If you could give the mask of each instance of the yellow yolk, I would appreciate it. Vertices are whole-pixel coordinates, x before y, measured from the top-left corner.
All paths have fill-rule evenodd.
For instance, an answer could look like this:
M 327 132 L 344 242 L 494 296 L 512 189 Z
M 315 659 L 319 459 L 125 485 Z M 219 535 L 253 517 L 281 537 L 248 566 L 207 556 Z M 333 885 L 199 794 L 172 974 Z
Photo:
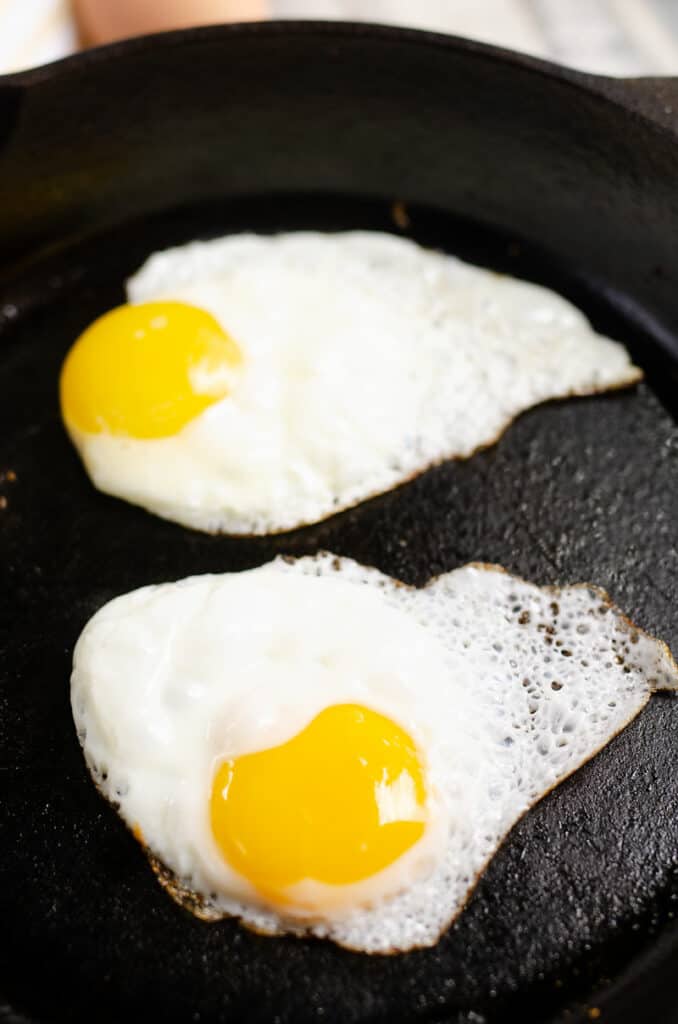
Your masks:
M 143 439 L 166 437 L 176 433 L 211 404 L 225 397 L 229 390 L 229 373 L 241 360 L 240 349 L 211 315 L 202 309 L 179 302 L 159 301 L 136 305 L 123 305 L 103 315 L 83 332 L 68 353 L 61 372 L 60 391 L 62 414 L 67 425 L 86 433 L 107 433 Z
M 347 704 L 328 707 L 297 735 L 280 746 L 221 762 L 214 776 L 210 805 L 211 828 L 219 848 L 226 861 L 265 895 L 282 903 L 287 902 L 284 890 L 305 878 L 332 885 L 356 883 L 387 867 L 412 846 L 424 833 L 426 792 L 423 765 L 413 739 L 389 718 L 358 705 Z

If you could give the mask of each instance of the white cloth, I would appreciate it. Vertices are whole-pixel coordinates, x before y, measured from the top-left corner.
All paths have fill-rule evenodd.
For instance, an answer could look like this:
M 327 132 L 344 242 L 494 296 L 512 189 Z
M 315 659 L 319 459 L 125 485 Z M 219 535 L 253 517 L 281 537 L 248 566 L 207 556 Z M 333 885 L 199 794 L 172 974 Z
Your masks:
M 466 36 L 551 59 L 589 71 L 617 75 L 678 74 L 678 3 L 673 0 L 270 0 L 274 17 L 338 18 L 407 25 Z M 73 52 L 77 47 L 77 36 L 68 0 L 0 0 L 0 74 L 42 64 Z

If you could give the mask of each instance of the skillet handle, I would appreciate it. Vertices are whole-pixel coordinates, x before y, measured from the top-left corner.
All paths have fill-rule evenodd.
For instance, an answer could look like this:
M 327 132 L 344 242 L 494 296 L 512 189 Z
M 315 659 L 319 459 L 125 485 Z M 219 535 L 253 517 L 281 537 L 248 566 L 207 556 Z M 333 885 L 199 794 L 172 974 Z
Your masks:
M 678 77 L 615 78 L 591 76 L 590 83 L 594 89 L 630 112 L 638 114 L 678 135 Z

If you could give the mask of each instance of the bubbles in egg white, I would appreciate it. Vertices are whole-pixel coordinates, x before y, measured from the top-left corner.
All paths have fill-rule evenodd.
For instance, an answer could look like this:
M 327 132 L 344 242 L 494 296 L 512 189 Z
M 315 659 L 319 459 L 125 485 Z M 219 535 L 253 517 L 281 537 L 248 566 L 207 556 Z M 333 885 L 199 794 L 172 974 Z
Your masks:
M 150 440 L 70 431 L 94 482 L 100 489 L 141 505 L 163 517 L 206 531 L 265 534 L 311 523 L 393 487 L 442 459 L 469 456 L 480 446 L 494 442 L 517 414 L 544 400 L 630 384 L 641 376 L 621 345 L 595 334 L 582 314 L 552 291 L 481 269 L 392 235 L 364 232 L 329 234 L 298 232 L 269 237 L 244 234 L 184 246 L 153 255 L 127 285 L 131 303 L 173 298 L 212 312 L 244 354 L 232 392 L 171 437 Z
M 323 555 L 291 562 L 278 560 L 255 570 L 146 587 L 111 601 L 92 618 L 77 643 L 72 681 L 72 711 L 90 770 L 101 790 L 171 874 L 170 892 L 204 918 L 235 915 L 262 931 L 309 932 L 358 950 L 389 953 L 432 943 L 461 910 L 480 872 L 523 812 L 602 747 L 639 712 L 655 689 L 676 689 L 678 670 L 666 646 L 638 629 L 598 590 L 586 585 L 544 590 L 490 566 L 470 565 L 443 575 L 416 590 L 350 560 Z M 404 725 L 425 753 L 435 794 L 431 826 L 422 840 L 384 872 L 338 894 L 333 906 L 309 920 L 272 911 L 220 857 L 211 834 L 207 810 L 214 759 L 268 748 L 294 736 L 325 706 L 356 700 Z

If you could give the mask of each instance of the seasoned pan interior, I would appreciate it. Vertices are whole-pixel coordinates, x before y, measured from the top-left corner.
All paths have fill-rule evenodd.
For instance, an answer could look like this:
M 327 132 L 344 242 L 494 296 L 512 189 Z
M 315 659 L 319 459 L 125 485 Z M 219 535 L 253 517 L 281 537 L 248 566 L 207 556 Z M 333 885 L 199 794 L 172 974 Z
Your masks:
M 434 948 L 387 958 L 354 954 L 321 942 L 256 936 L 232 922 L 204 924 L 175 905 L 158 886 L 141 850 L 90 782 L 75 734 L 69 707 L 69 668 L 74 642 L 89 616 L 112 596 L 147 583 L 255 566 L 280 553 L 299 555 L 329 548 L 414 584 L 473 559 L 495 562 L 540 583 L 595 580 L 639 623 L 678 649 L 678 438 L 674 368 L 666 354 L 570 268 L 508 236 L 416 206 L 394 218 L 392 201 L 270 196 L 167 213 L 53 254 L 17 276 L 0 309 L 0 598 L 3 778 L 7 784 L 1 810 L 0 899 L 5 940 L 4 997 L 31 1021 L 367 1021 L 455 1021 L 551 1020 L 567 1008 L 582 1020 L 612 982 L 668 931 L 678 896 L 678 701 L 659 695 L 608 748 L 525 816 L 492 862 L 463 915 Z M 97 315 L 123 300 L 123 281 L 151 251 L 192 238 L 239 230 L 342 229 L 357 227 L 396 231 L 480 263 L 555 287 L 580 305 L 599 329 L 625 342 L 648 376 L 646 382 L 629 391 L 544 405 L 520 417 L 497 445 L 466 462 L 448 462 L 393 492 L 314 526 L 271 538 L 212 537 L 188 531 L 93 490 L 59 422 L 56 386 L 60 363 L 73 338 Z

